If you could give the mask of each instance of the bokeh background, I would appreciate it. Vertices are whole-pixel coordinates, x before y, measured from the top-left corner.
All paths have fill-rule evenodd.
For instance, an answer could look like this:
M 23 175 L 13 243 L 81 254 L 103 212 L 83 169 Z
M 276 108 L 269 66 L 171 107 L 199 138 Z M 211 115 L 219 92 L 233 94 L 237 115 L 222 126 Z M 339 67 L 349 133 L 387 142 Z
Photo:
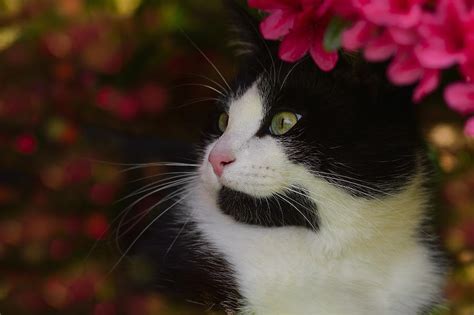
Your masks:
M 187 161 L 207 119 L 216 93 L 200 84 L 215 86 L 220 78 L 187 36 L 213 61 L 226 77 L 231 77 L 235 70 L 235 59 L 227 44 L 230 38 L 225 17 L 219 0 L 194 1 L 150 0 L 0 0 L 0 314 L 21 314 L 194 314 L 191 308 L 173 303 L 156 294 L 138 293 L 130 286 L 146 276 L 146 266 L 114 267 L 119 259 L 115 242 L 116 237 L 127 237 L 128 228 L 117 231 L 119 214 L 141 194 L 120 202 L 119 200 L 170 170 L 163 166 L 142 164 L 160 161 Z M 453 263 L 445 290 L 448 308 L 442 314 L 474 314 L 474 140 L 462 136 L 462 118 L 446 110 L 438 94 L 419 106 L 425 136 L 437 169 L 434 215 L 437 219 L 437 231 L 443 246 Z M 140 212 L 158 197 L 147 198 L 131 210 L 140 220 Z M 133 227 L 135 220 L 124 222 Z

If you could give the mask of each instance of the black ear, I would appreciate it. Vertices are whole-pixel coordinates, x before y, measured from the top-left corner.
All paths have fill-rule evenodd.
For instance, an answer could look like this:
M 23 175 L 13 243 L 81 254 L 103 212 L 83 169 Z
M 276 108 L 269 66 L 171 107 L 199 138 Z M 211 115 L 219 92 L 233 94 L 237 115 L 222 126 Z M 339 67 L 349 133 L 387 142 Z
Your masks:
M 234 35 L 232 40 L 230 42 L 231 45 L 239 55 L 258 55 L 263 53 L 268 54 L 271 50 L 273 53 L 275 44 L 264 39 L 260 32 L 258 19 L 253 16 L 246 8 L 236 0 L 223 0 L 224 5 L 230 20 L 230 29 Z

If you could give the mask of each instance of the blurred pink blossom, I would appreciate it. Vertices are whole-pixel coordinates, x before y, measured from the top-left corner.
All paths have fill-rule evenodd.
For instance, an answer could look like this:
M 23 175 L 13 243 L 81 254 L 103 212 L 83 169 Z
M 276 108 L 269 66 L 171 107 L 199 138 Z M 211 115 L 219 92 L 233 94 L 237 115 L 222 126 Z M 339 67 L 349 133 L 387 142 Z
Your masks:
M 449 107 L 461 114 L 465 115 L 474 113 L 474 84 L 468 83 L 464 83 L 460 82 L 458 83 L 454 83 L 448 86 L 445 91 L 445 98 L 447 102 Z
M 472 137 L 473 135 L 474 137 L 474 117 L 472 117 L 466 122 L 464 130 L 465 134 Z
M 474 14 L 469 10 L 465 1 L 461 0 L 441 0 L 438 5 L 435 14 L 425 13 L 423 17 L 423 21 L 418 29 L 421 39 L 415 50 L 421 63 L 425 66 L 431 68 L 445 68 L 453 65 L 457 63 L 463 63 L 467 61 L 466 48 L 469 38 L 474 39 L 473 35 L 474 25 Z
M 427 0 L 354 0 L 354 1 L 368 21 L 369 21 L 377 25 L 393 26 L 405 29 L 415 26 L 420 20 L 422 13 L 422 5 Z

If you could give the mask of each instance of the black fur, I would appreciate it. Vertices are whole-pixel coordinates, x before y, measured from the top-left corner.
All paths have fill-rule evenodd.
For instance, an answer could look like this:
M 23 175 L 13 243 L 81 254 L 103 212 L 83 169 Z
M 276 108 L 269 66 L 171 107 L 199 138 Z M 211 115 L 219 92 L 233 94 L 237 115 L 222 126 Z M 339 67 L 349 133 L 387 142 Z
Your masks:
M 247 194 L 224 187 L 219 193 L 218 204 L 223 213 L 229 215 L 238 222 L 266 227 L 293 226 L 302 226 L 316 231 L 319 224 L 316 215 L 316 206 L 306 194 L 303 190 L 288 191 L 279 196 L 275 195 L 267 198 L 256 198 Z
M 241 308 L 243 301 L 238 291 L 236 282 L 233 276 L 232 266 L 208 243 L 196 228 L 194 222 L 183 219 L 182 210 L 178 207 L 165 213 L 160 217 L 140 240 L 133 250 L 134 262 L 140 262 L 139 265 L 152 270 L 145 282 L 135 284 L 139 290 L 149 290 L 158 291 L 167 296 L 191 307 L 196 307 L 209 311 L 222 311 L 236 310 Z

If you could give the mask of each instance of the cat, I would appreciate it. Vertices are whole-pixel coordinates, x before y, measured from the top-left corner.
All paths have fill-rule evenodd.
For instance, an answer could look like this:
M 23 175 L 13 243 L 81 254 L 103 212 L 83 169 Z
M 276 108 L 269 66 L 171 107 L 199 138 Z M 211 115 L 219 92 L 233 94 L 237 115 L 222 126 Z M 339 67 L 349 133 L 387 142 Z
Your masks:
M 155 289 L 181 299 L 234 314 L 420 314 L 439 301 L 443 278 L 443 269 L 437 253 L 429 243 L 432 237 L 424 227 L 428 220 L 430 169 L 411 97 L 412 87 L 393 87 L 385 78 L 384 65 L 368 64 L 357 57 L 342 53 L 335 69 L 329 73 L 319 70 L 310 57 L 292 65 L 278 59 L 276 43 L 263 40 L 258 30 L 258 22 L 245 9 L 228 0 L 240 42 L 241 64 L 240 72 L 232 84 L 222 83 L 223 95 L 219 102 L 194 173 L 170 205 L 158 215 L 134 248 L 134 257 L 147 261 L 155 270 L 149 281 Z

